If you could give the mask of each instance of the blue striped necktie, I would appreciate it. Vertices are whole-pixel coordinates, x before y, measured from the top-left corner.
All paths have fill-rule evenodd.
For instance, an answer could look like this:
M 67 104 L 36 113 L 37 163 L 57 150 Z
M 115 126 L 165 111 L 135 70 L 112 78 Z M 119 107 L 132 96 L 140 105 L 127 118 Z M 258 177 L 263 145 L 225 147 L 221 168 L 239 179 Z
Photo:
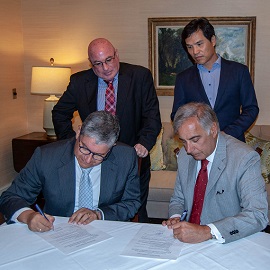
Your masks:
M 80 168 L 82 169 L 82 173 L 80 181 L 79 190 L 79 209 L 83 207 L 90 209 L 93 209 L 93 188 L 90 176 L 90 173 L 92 169 L 92 167 L 86 169 Z

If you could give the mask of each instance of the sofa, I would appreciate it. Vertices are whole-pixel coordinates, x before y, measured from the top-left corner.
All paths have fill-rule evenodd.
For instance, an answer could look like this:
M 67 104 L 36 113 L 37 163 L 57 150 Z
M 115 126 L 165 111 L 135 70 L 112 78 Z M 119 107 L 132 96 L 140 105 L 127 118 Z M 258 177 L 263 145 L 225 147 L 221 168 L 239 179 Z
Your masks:
M 148 214 L 150 218 L 155 218 L 164 219 L 168 218 L 168 205 L 173 192 L 176 176 L 177 165 L 175 151 L 176 148 L 181 148 L 182 144 L 173 131 L 172 124 L 169 122 L 163 122 L 161 131 L 157 139 L 157 141 L 150 153 L 151 163 L 151 176 L 147 206 Z M 268 216 L 270 221 L 270 125 L 254 125 L 245 135 L 247 144 L 248 144 L 261 155 L 261 163 L 262 175 L 265 181 L 268 195 L 268 206 L 269 204 Z

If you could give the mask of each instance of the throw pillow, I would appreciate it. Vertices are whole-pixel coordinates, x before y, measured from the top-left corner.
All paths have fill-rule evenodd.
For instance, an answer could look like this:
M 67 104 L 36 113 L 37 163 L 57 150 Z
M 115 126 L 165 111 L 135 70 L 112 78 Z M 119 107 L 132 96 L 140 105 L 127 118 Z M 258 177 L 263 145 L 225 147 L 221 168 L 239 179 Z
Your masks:
M 253 135 L 249 132 L 245 133 L 246 143 L 252 147 L 253 149 L 259 153 L 261 160 L 261 167 L 262 175 L 266 183 L 270 183 L 270 142 L 259 138 Z
M 150 153 L 151 166 L 151 170 L 155 171 L 158 170 L 163 170 L 167 167 L 164 165 L 163 156 L 162 143 L 163 127 L 162 127 L 160 132 L 157 138 L 156 144 L 154 146 L 151 150 Z
M 183 145 L 182 143 L 177 136 L 175 136 L 172 138 L 167 139 L 166 144 L 166 150 L 164 154 L 165 154 L 165 160 L 166 170 L 175 171 L 177 171 L 177 159 L 175 151 L 175 149 L 179 148 L 180 150 Z

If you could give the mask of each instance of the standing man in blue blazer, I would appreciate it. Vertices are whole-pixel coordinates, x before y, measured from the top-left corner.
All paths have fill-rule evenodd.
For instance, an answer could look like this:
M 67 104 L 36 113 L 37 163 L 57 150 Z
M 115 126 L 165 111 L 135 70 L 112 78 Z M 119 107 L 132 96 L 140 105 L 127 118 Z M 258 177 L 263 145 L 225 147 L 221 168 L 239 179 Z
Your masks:
M 215 52 L 216 38 L 214 28 L 206 18 L 201 18 L 193 20 L 186 25 L 182 33 L 182 44 L 186 47 L 187 51 L 194 61 L 195 65 L 178 74 L 176 78 L 174 93 L 174 101 L 171 116 L 172 121 L 177 110 L 180 106 L 190 102 L 203 102 L 209 105 L 214 109 L 220 124 L 220 130 L 242 141 L 245 141 L 244 133 L 253 123 L 256 119 L 259 112 L 255 91 L 252 82 L 247 66 L 233 61 L 229 61 L 221 57 Z

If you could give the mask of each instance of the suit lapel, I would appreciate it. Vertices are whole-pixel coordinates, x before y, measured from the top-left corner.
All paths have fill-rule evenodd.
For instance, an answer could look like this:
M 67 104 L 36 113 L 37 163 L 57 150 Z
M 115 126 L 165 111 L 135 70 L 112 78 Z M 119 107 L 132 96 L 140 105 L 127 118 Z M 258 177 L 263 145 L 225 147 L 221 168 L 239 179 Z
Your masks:
M 216 99 L 214 107 L 215 112 L 216 111 L 218 107 L 221 102 L 227 86 L 227 82 L 230 76 L 229 73 L 231 72 L 230 67 L 225 59 L 221 58 L 221 63 L 220 78 L 218 90 Z
M 75 172 L 75 160 L 73 152 L 75 139 L 71 141 L 64 154 L 61 158 L 60 161 L 62 165 L 59 166 L 58 173 L 59 185 L 60 185 L 62 200 L 59 199 L 59 203 L 63 204 L 63 207 L 66 208 L 69 214 L 72 214 L 74 209 L 75 195 L 75 183 L 76 179 Z
M 82 100 L 82 102 L 86 102 L 87 104 L 86 108 L 89 108 L 89 111 L 87 115 L 91 112 L 96 111 L 97 107 L 97 101 L 98 83 L 98 78 L 91 69 L 88 77 L 85 83 L 85 91 L 86 101 Z
M 116 190 L 115 186 L 114 186 L 117 181 L 117 165 L 115 162 L 115 157 L 113 153 L 112 151 L 108 159 L 102 163 L 101 168 L 100 190 L 100 192 L 99 205 L 109 201 L 110 198 L 113 190 Z
M 218 143 L 216 151 L 210 173 L 207 186 L 206 193 L 206 197 L 211 190 L 217 182 L 219 179 L 221 174 L 225 168 L 226 164 L 226 140 L 224 136 L 220 133 L 219 136 Z
M 129 92 L 131 80 L 131 77 L 126 74 L 125 70 L 121 64 L 120 62 L 120 67 L 118 81 L 117 100 L 116 108 L 117 114 L 118 115 L 120 119 L 126 105 L 126 102 Z

